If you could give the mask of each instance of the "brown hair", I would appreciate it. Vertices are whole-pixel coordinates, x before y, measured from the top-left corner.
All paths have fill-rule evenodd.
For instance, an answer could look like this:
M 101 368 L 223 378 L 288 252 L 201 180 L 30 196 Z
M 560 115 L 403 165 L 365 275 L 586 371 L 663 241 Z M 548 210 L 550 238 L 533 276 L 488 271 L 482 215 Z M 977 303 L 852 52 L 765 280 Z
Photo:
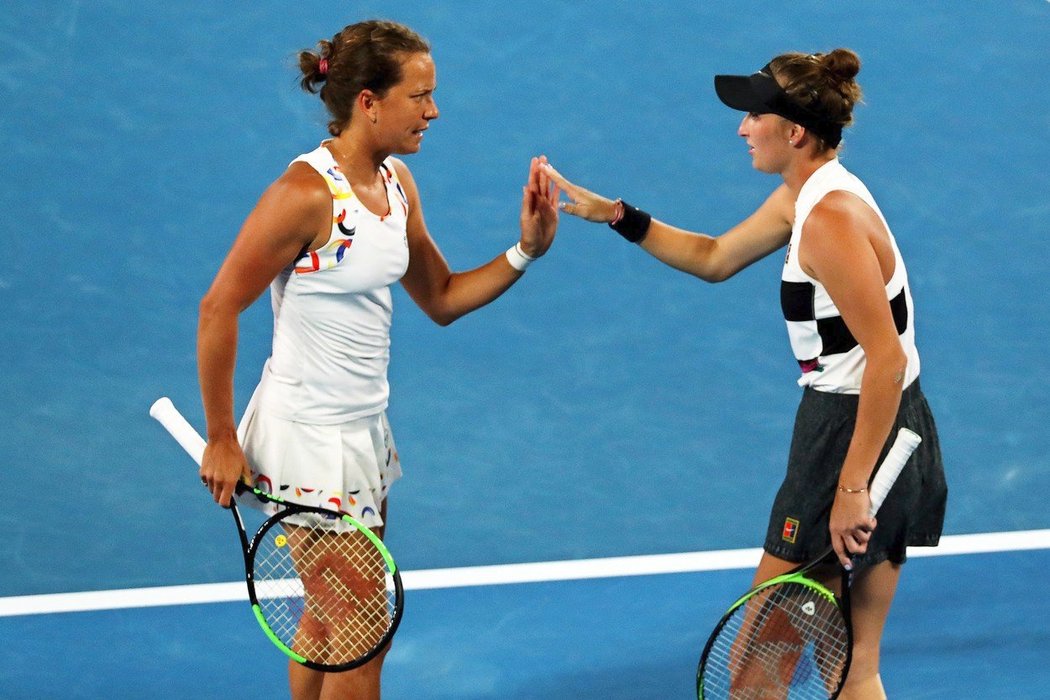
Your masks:
M 401 59 L 407 54 L 430 53 L 429 43 L 414 31 L 403 25 L 386 20 L 369 20 L 347 26 L 331 39 L 318 41 L 319 52 L 305 50 L 298 53 L 299 66 L 302 73 L 301 87 L 311 93 L 319 93 L 332 119 L 327 126 L 332 136 L 338 136 L 350 120 L 356 98 L 366 88 L 381 97 L 402 79 Z
M 794 52 L 782 54 L 770 61 L 770 69 L 783 89 L 794 101 L 813 113 L 822 116 L 828 123 L 843 127 L 853 123 L 852 110 L 862 98 L 862 91 L 855 79 L 860 70 L 861 63 L 858 55 L 850 49 L 837 48 L 826 54 L 806 54 Z M 818 136 L 820 150 L 824 150 L 830 146 L 823 137 Z

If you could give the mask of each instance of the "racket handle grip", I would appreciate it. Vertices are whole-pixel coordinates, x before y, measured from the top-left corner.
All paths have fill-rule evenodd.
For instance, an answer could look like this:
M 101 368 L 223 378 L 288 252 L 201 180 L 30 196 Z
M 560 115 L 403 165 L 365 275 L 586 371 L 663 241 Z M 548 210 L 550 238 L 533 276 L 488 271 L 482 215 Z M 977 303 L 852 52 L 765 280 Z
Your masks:
M 195 461 L 199 466 L 202 461 L 206 442 L 176 408 L 168 397 L 162 397 L 152 404 L 149 412 L 151 416 L 159 422 Z
M 879 467 L 869 489 L 871 505 L 871 516 L 874 517 L 890 491 L 911 455 L 921 442 L 922 438 L 914 432 L 906 428 L 901 428 L 892 447 Z

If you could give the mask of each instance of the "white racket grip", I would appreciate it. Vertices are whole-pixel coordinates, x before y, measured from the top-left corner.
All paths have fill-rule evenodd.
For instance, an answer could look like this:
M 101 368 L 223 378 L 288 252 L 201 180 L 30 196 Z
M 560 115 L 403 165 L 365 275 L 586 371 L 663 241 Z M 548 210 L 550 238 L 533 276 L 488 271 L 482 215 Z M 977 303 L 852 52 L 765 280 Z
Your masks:
M 205 441 L 176 408 L 168 397 L 163 397 L 154 402 L 149 411 L 150 415 L 159 422 L 195 461 L 199 465 L 201 464 L 206 443 Z
M 892 447 L 878 469 L 869 489 L 871 505 L 871 517 L 875 516 L 911 455 L 921 442 L 922 438 L 914 432 L 906 428 L 901 428 Z

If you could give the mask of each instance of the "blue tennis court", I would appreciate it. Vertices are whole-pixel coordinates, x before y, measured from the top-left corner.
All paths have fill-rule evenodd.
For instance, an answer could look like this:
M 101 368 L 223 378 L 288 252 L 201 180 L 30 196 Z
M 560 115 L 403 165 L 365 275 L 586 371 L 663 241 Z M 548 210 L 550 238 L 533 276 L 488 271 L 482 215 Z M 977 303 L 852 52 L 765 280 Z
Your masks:
M 621 700 L 693 697 L 697 656 L 709 631 L 699 622 L 716 621 L 733 595 L 751 579 L 744 571 L 732 571 L 429 590 L 409 592 L 409 611 L 387 659 L 384 680 L 386 697 L 458 699 L 609 698 Z M 260 632 L 243 603 L 221 603 L 0 618 L 0 630 L 19 642 L 20 655 L 35 662 L 4 670 L 5 697 L 47 698 L 234 697 L 282 697 L 285 680 L 281 657 Z M 902 585 L 885 639 L 883 673 L 890 698 L 1044 698 L 1048 678 L 1045 660 L 1050 634 L 1032 620 L 1045 620 L 1045 602 L 1026 588 L 1050 562 L 1046 549 L 1033 552 L 916 559 Z M 961 588 L 946 596 L 943 581 L 960 576 Z M 55 659 L 56 645 L 65 652 Z
M 1050 400 L 1050 289 L 1045 280 L 1050 214 L 1050 43 L 1050 1 L 938 3 L 714 3 L 352 3 L 151 4 L 46 2 L 12 4 L 0 12 L 0 207 L 8 263 L 0 274 L 3 473 L 10 489 L 0 514 L 8 563 L 0 572 L 0 632 L 14 647 L 0 670 L 0 698 L 285 697 L 283 657 L 264 639 L 239 595 L 240 557 L 229 518 L 206 498 L 190 461 L 146 413 L 165 394 L 203 431 L 194 349 L 197 305 L 254 200 L 292 159 L 326 135 L 320 102 L 297 88 L 292 56 L 352 21 L 379 16 L 404 21 L 433 43 L 440 111 L 420 154 L 409 158 L 431 232 L 454 268 L 476 267 L 512 245 L 529 156 L 544 153 L 570 180 L 642 205 L 660 219 L 716 234 L 751 212 L 776 184 L 752 170 L 732 112 L 717 102 L 711 75 L 755 70 L 778 52 L 849 47 L 860 53 L 865 99 L 845 140 L 844 163 L 866 180 L 891 224 L 912 276 L 925 390 L 938 421 L 950 486 L 945 546 L 907 564 L 885 637 L 883 678 L 891 698 L 1045 698 L 1050 680 L 1050 605 L 1029 588 L 1050 564 Z M 499 301 L 445 329 L 436 327 L 396 287 L 390 415 L 405 471 L 391 498 L 390 544 L 409 586 L 405 618 L 387 661 L 384 682 L 388 698 L 689 698 L 702 642 L 726 606 L 748 581 L 784 465 L 799 389 L 777 301 L 780 259 L 775 254 L 722 285 L 706 285 L 657 263 L 606 229 L 564 218 L 552 251 Z M 242 410 L 270 348 L 269 302 L 264 297 L 242 318 L 236 400 Z

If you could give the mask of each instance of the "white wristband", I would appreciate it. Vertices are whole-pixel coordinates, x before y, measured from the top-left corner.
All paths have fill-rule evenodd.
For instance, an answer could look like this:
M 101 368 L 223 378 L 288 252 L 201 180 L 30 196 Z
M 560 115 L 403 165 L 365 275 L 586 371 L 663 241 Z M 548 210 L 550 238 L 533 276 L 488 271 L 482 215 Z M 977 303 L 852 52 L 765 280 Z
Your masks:
M 510 265 L 515 269 L 519 271 L 524 272 L 530 264 L 537 259 L 524 253 L 520 246 L 520 241 L 512 247 L 506 251 L 506 257 Z

